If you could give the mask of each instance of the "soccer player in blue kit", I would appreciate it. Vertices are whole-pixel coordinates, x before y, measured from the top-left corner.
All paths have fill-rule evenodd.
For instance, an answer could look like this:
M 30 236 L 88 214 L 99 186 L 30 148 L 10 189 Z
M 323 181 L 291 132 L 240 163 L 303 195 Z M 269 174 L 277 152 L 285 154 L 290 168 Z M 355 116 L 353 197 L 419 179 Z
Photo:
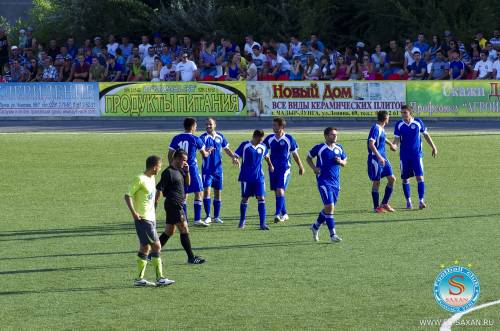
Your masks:
M 204 144 L 200 138 L 193 135 L 196 131 L 197 127 L 196 119 L 192 118 L 185 118 L 183 124 L 185 132 L 174 136 L 169 147 L 168 157 L 169 163 L 172 163 L 174 153 L 177 149 L 181 149 L 187 152 L 188 156 L 188 162 L 191 181 L 189 186 L 185 187 L 186 200 L 189 193 L 194 193 L 194 226 L 207 226 L 210 225 L 201 220 L 202 199 L 203 185 L 201 177 L 199 174 L 198 165 L 196 157 L 198 149 L 203 157 L 208 157 L 213 149 L 210 148 L 206 149 Z M 183 208 L 187 218 L 187 210 L 186 203 L 185 201 Z
M 211 219 L 210 215 L 211 211 L 211 198 L 210 191 L 212 187 L 214 190 L 214 199 L 213 203 L 214 211 L 214 215 L 213 213 L 215 223 L 223 223 L 220 217 L 221 203 L 221 193 L 223 185 L 222 149 L 232 159 L 234 164 L 239 166 L 239 161 L 229 147 L 229 144 L 223 134 L 215 131 L 216 125 L 216 120 L 213 118 L 208 118 L 205 123 L 206 127 L 206 132 L 201 135 L 200 137 L 206 148 L 213 149 L 209 156 L 203 158 L 202 165 L 202 178 L 204 190 L 203 197 L 203 203 L 206 216 L 204 222 L 207 224 L 211 223 Z
M 424 178 L 423 157 L 421 133 L 432 149 L 432 156 L 436 157 L 437 153 L 437 149 L 433 141 L 428 133 L 425 125 L 421 119 L 413 117 L 413 112 L 411 107 L 403 104 L 401 111 L 402 120 L 400 120 L 395 124 L 394 135 L 394 139 L 393 143 L 400 146 L 400 165 L 403 190 L 406 200 L 406 209 L 412 209 L 412 204 L 410 196 L 410 187 L 409 178 L 415 176 L 417 181 L 419 202 L 419 209 L 427 208 L 424 199 L 425 187 Z
M 319 192 L 324 205 L 324 209 L 319 214 L 316 222 L 310 226 L 315 241 L 319 241 L 319 230 L 321 225 L 326 222 L 330 233 L 330 238 L 332 242 L 339 242 L 343 239 L 336 234 L 334 216 L 334 211 L 340 189 L 340 169 L 347 164 L 347 157 L 342 145 L 337 144 L 337 129 L 332 127 L 327 127 L 324 131 L 325 142 L 314 146 L 309 152 L 307 159 L 308 164 L 316 175 Z M 316 164 L 313 163 L 313 158 L 316 158 Z
M 285 199 L 285 192 L 288 186 L 291 174 L 291 164 L 290 160 L 292 155 L 299 168 L 299 175 L 304 175 L 304 169 L 298 153 L 298 146 L 294 138 L 285 132 L 286 121 L 282 118 L 273 118 L 273 130 L 274 134 L 270 134 L 265 138 L 264 143 L 270 152 L 270 158 L 274 168 L 274 172 L 269 172 L 270 184 L 271 190 L 275 191 L 276 201 L 276 209 L 274 221 L 276 223 L 288 220 L 289 218 L 286 208 Z
M 368 175 L 372 183 L 372 195 L 374 210 L 376 213 L 391 212 L 396 211 L 388 204 L 393 191 L 393 187 L 396 179 L 393 173 L 392 167 L 386 156 L 385 145 L 387 143 L 394 152 L 397 148 L 392 142 L 386 139 L 385 127 L 389 122 L 389 115 L 387 111 L 377 111 L 377 123 L 372 126 L 369 133 L 367 142 L 368 150 L 368 159 L 367 161 Z M 380 179 L 386 177 L 388 181 L 381 204 L 379 204 L 379 193 Z
M 266 220 L 265 191 L 265 179 L 262 167 L 262 160 L 266 160 L 270 172 L 274 171 L 273 165 L 268 155 L 268 149 L 262 142 L 264 138 L 264 131 L 259 129 L 254 131 L 251 141 L 243 141 L 236 150 L 234 154 L 242 160 L 240 172 L 238 180 L 241 184 L 242 198 L 240 206 L 240 215 L 239 228 L 245 228 L 246 214 L 249 197 L 255 196 L 258 202 L 258 209 L 260 224 L 260 230 L 269 230 Z

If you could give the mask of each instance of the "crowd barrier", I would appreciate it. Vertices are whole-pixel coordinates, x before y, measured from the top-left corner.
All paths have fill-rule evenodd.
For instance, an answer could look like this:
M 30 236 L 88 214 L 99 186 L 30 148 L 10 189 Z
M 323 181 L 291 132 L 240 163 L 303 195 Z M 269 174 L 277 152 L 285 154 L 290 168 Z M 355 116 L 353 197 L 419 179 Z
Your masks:
M 145 117 L 168 116 L 198 116 L 237 117 L 260 116 L 310 117 L 372 117 L 377 110 L 386 110 L 393 115 L 397 115 L 402 104 L 408 104 L 412 106 L 417 116 L 434 117 L 500 117 L 500 81 L 392 81 L 388 82 L 328 81 L 188 82 L 50 83 L 12 83 L 0 84 L 0 117 Z

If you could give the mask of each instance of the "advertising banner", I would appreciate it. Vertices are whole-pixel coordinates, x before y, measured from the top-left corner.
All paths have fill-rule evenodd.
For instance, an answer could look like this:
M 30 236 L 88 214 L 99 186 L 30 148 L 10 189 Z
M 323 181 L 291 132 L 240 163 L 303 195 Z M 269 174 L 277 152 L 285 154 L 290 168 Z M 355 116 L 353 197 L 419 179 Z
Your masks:
M 469 117 L 500 116 L 500 81 L 464 80 L 460 81 L 409 81 L 407 84 L 407 102 L 413 109 L 417 116 L 447 117 Z
M 405 103 L 406 91 L 404 82 L 379 82 L 339 81 L 275 81 L 271 82 L 247 82 L 247 105 L 249 116 L 292 116 L 315 117 L 344 116 L 342 117 L 371 116 L 378 110 L 386 110 L 393 114 L 399 114 L 400 107 Z
M 100 116 L 99 107 L 99 92 L 97 83 L 67 83 L 55 82 L 53 83 L 14 83 L 0 84 L 0 117 L 29 117 L 48 116 L 67 117 L 84 116 Z
M 132 117 L 157 116 L 246 116 L 246 82 L 142 82 L 138 83 L 99 83 L 100 92 L 99 97 L 102 116 L 125 116 Z

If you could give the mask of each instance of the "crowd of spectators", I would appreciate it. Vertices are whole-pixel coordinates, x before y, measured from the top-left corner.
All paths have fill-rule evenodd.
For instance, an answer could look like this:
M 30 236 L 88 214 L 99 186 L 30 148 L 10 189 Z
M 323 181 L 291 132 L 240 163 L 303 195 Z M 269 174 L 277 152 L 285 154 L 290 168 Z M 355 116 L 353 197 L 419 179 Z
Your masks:
M 128 36 L 121 36 L 118 41 L 114 34 L 107 36 L 105 41 L 99 36 L 79 41 L 71 37 L 64 41 L 52 40 L 46 45 L 37 42 L 32 28 L 19 30 L 19 41 L 8 42 L 6 31 L 0 28 L 0 82 L 92 82 L 143 81 L 246 80 L 250 81 L 263 80 L 441 80 L 470 79 L 500 79 L 500 28 L 494 30 L 492 38 L 486 39 L 480 31 L 466 43 L 454 37 L 450 31 L 445 31 L 442 38 L 436 34 L 428 42 L 423 34 L 404 40 L 404 46 L 400 46 L 397 40 L 392 40 L 385 44 L 368 45 L 361 41 L 352 46 L 337 48 L 322 43 L 317 34 L 312 34 L 308 40 L 302 41 L 296 36 L 292 36 L 288 42 L 282 42 L 272 39 L 258 42 L 249 34 L 241 45 L 227 37 L 217 41 L 204 39 L 194 42 L 186 35 L 180 41 L 174 36 L 166 38 L 159 33 L 141 36 L 140 43 L 134 44 Z

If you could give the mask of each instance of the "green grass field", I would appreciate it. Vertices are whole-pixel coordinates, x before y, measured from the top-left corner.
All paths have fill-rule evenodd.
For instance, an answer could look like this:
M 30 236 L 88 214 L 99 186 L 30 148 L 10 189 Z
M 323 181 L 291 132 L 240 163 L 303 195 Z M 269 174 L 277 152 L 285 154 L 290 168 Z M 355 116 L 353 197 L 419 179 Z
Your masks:
M 479 304 L 500 299 L 500 203 L 499 134 L 470 135 L 434 132 L 433 137 L 441 153 L 433 160 L 427 145 L 425 160 L 428 210 L 405 211 L 399 180 L 391 204 L 399 210 L 392 214 L 372 214 L 370 184 L 366 172 L 366 134 L 339 132 L 339 139 L 348 154 L 348 164 L 342 173 L 342 188 L 336 214 L 337 230 L 344 240 L 341 244 L 329 244 L 326 226 L 321 229 L 320 242 L 313 242 L 309 227 L 322 207 L 312 171 L 299 178 L 295 165 L 287 197 L 290 222 L 271 226 L 271 231 L 257 231 L 257 206 L 255 200 L 250 201 L 248 227 L 243 231 L 236 228 L 239 211 L 239 188 L 236 169 L 225 158 L 225 184 L 222 213 L 225 223 L 205 229 L 192 228 L 191 240 L 196 252 L 209 262 L 200 266 L 188 265 L 177 236 L 171 239 L 162 254 L 166 276 L 178 282 L 168 288 L 133 288 L 137 242 L 133 223 L 122 199 L 133 176 L 142 171 L 145 158 L 151 154 L 165 154 L 172 135 L 158 133 L 138 134 L 0 134 L 0 205 L 0 317 L 2 330 L 127 330 L 412 330 L 439 329 L 420 326 L 420 320 L 446 318 L 452 315 L 435 304 L 432 288 L 441 265 L 470 264 L 482 283 Z M 296 134 L 302 160 L 313 145 L 322 141 L 322 132 Z M 467 318 L 486 318 L 495 321 L 495 329 L 500 329 L 500 309 L 498 305 L 469 314 Z M 226 134 L 233 149 L 251 133 Z M 270 218 L 274 211 L 274 195 L 268 193 L 267 211 Z M 389 157 L 399 177 L 398 155 L 392 152 Z M 159 229 L 163 228 L 164 211 L 158 212 Z M 412 181 L 412 200 L 416 202 L 416 185 Z M 148 267 L 147 276 L 153 278 L 153 269 Z M 192 196 L 189 212 L 192 216 Z

